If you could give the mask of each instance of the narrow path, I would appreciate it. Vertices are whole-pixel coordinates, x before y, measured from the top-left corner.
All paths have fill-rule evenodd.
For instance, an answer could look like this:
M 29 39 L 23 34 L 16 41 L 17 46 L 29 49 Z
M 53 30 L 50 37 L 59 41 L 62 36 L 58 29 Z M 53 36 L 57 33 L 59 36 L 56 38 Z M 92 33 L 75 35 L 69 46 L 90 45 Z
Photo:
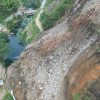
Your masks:
M 37 25 L 41 32 L 42 30 L 43 32 L 43 29 L 41 23 L 39 19 L 40 19 L 40 15 L 42 14 L 43 10 L 41 10 L 35 20 Z
M 43 13 L 43 9 L 46 3 L 46 0 L 42 0 L 44 1 L 41 3 L 41 5 L 40 9 L 42 9 L 37 16 L 35 20 L 36 22 L 36 24 L 40 30 L 40 31 L 44 31 L 43 30 L 41 23 L 39 19 L 40 19 L 40 15 Z

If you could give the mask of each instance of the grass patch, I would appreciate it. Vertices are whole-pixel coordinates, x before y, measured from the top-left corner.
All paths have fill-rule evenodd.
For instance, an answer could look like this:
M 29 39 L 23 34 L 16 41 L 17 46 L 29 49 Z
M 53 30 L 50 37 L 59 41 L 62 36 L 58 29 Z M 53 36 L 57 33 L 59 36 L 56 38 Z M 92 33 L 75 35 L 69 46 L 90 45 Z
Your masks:
M 73 96 L 73 100 L 81 100 L 82 96 L 83 95 L 75 94 Z
M 5 17 L 1 12 L 0 14 L 0 22 L 1 24 L 5 24 L 6 15 Z
M 35 20 L 33 20 L 33 25 L 32 23 L 33 28 L 34 29 L 30 30 L 31 37 L 25 42 L 29 43 L 33 40 L 34 40 L 36 36 L 40 33 L 40 30 L 37 26 Z

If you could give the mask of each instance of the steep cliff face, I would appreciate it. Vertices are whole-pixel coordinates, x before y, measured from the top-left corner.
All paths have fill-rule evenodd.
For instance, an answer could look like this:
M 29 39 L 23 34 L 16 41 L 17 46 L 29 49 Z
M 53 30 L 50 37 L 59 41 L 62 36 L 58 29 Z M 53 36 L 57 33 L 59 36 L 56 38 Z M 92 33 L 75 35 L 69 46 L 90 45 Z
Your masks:
M 13 87 L 16 100 L 73 100 L 72 97 L 75 94 L 83 94 L 82 99 L 84 100 L 85 96 L 89 95 L 89 97 L 93 95 L 92 91 L 94 90 L 90 88 L 90 95 L 89 93 L 84 91 L 85 88 L 88 92 L 89 90 L 89 86 L 88 88 L 86 84 L 91 81 L 93 86 L 93 84 L 97 84 L 98 80 L 96 83 L 95 80 L 99 78 L 100 72 L 100 67 L 99 63 L 100 59 L 99 53 L 96 48 L 96 46 L 99 47 L 100 41 L 99 26 L 100 28 L 100 8 L 99 3 L 100 5 L 100 0 L 77 0 L 71 9 L 70 8 L 69 14 L 67 17 L 54 27 L 47 31 L 43 32 L 29 45 L 27 47 L 21 55 L 18 61 L 10 66 L 8 70 L 8 77 L 11 84 L 14 82 L 15 83 Z M 91 100 L 100 100 L 96 98 L 96 93 L 94 96 L 95 99 L 92 98 Z

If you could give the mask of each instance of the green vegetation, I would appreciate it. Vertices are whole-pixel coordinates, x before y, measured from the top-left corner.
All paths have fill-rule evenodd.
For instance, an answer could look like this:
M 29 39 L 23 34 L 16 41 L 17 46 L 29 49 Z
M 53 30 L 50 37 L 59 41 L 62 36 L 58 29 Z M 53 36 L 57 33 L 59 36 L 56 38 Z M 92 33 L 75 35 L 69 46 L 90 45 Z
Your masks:
M 98 52 L 99 54 L 100 52 L 100 47 L 98 46 L 96 46 L 96 48 Z
M 100 28 L 98 27 L 97 28 L 96 26 L 95 33 L 99 34 L 100 32 Z
M 18 1 L 16 0 L 0 0 L 0 23 L 3 23 L 4 24 L 5 19 L 12 13 L 17 11 L 18 7 Z
M 38 8 L 41 6 L 41 2 L 44 0 L 34 0 L 36 1 L 28 0 L 21 0 L 23 6 L 27 8 L 31 8 L 29 7 L 37 9 Z
M 40 31 L 37 25 L 36 26 L 35 18 L 37 17 L 38 13 L 33 17 L 33 19 L 31 21 L 28 25 L 28 29 L 23 30 L 25 31 L 20 31 L 18 35 L 18 38 L 24 42 L 29 44 L 32 40 L 34 40 L 36 36 L 40 33 Z M 31 38 L 26 38 L 29 36 L 27 35 L 31 35 L 29 37 Z
M 92 83 L 92 81 L 88 81 L 86 85 L 89 89 Z
M 100 29 L 98 28 L 96 28 L 95 32 L 96 30 L 97 34 Z
M 15 86 L 15 82 L 14 81 L 11 85 L 13 88 Z
M 10 93 L 6 93 L 3 99 L 4 100 L 13 100 L 13 98 Z
M 30 2 L 33 0 L 19 0 L 21 1 L 23 6 L 27 8 L 32 7 L 30 6 L 34 3 Z
M 66 13 L 66 10 L 67 12 L 75 0 L 64 0 L 54 11 L 50 14 L 44 11 L 41 15 L 40 20 L 42 24 L 44 30 L 46 30 L 52 27 L 53 27 L 54 24 Z M 51 0 L 51 2 L 52 2 L 52 1 Z
M 75 94 L 73 96 L 73 100 L 81 100 L 82 96 L 83 95 Z
M 86 100 L 91 100 L 91 98 L 87 96 L 86 95 Z
M 85 98 L 85 100 L 91 100 L 91 97 L 88 96 L 84 97 L 81 95 L 79 94 L 74 94 L 73 96 L 73 100 L 83 100 L 83 98 Z
M 22 41 L 22 43 L 20 44 L 22 44 L 26 43 L 27 33 L 27 31 L 24 31 L 23 33 L 22 29 L 17 35 L 18 39 Z
M 31 39 L 30 37 L 27 41 L 27 43 L 29 43 L 33 40 L 34 40 L 36 36 L 40 33 L 40 31 L 35 22 L 36 21 L 33 21 L 33 25 L 34 29 L 32 30 L 31 31 Z
M 0 32 L 0 62 L 4 67 L 5 63 L 6 58 L 7 60 L 8 54 L 10 51 L 8 47 L 9 47 L 8 40 L 9 42 L 8 38 L 8 34 L 4 32 Z
M 10 20 L 7 22 L 6 23 L 7 28 L 11 31 L 15 31 L 19 26 L 21 22 L 24 18 L 25 16 L 18 15 L 17 17 L 15 16 Z
M 83 96 L 78 94 L 74 94 L 73 96 L 73 100 L 81 100 Z M 91 100 L 91 97 L 87 96 L 86 95 L 85 100 Z

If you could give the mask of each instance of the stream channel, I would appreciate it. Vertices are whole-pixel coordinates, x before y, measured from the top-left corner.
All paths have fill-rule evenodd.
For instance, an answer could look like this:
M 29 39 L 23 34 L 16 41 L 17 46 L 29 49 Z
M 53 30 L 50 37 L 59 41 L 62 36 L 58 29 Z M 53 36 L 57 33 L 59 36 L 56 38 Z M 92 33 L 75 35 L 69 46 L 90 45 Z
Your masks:
M 30 21 L 32 18 L 30 17 L 28 17 L 23 20 L 22 21 L 20 27 L 15 31 L 17 32 L 13 34 L 16 34 L 12 36 L 11 34 L 8 38 L 9 38 L 9 44 L 10 46 L 9 47 L 11 51 L 9 54 L 8 58 L 14 62 L 15 61 L 17 61 L 18 57 L 23 50 L 25 49 L 26 45 L 27 44 L 21 44 L 22 41 L 18 39 L 18 35 L 17 37 L 19 31 L 23 29 Z

